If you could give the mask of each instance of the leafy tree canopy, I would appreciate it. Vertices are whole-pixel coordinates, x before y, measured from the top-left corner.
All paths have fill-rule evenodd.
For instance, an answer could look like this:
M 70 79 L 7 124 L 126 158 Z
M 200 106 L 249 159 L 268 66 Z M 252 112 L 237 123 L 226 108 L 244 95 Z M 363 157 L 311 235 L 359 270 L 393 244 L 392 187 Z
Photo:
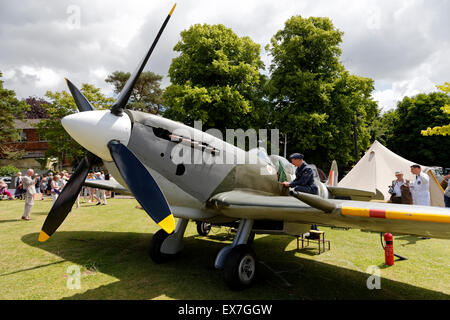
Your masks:
M 202 121 L 204 129 L 213 127 L 223 131 L 227 128 L 249 128 L 253 118 L 251 114 L 260 103 L 261 99 L 261 92 L 260 88 L 262 77 L 259 71 L 263 66 L 260 56 L 260 46 L 252 41 L 249 37 L 239 37 L 232 30 L 222 25 L 197 24 L 181 32 L 181 39 L 173 49 L 181 54 L 173 60 L 169 70 L 172 85 L 165 89 L 164 100 L 168 108 L 163 116 L 192 125 L 195 120 Z
M 30 107 L 30 108 L 26 113 L 26 118 L 29 119 L 37 119 L 48 118 L 48 116 L 46 111 L 43 105 L 47 105 L 50 103 L 44 99 L 36 97 L 31 97 L 31 96 L 24 100 Z
M 160 82 L 163 77 L 150 71 L 142 72 L 137 81 L 134 87 L 128 103 L 127 108 L 129 109 L 157 114 L 161 113 L 163 110 L 162 97 L 163 91 L 160 87 Z M 112 84 L 114 87 L 114 93 L 119 94 L 126 83 L 130 76 L 129 72 L 115 71 L 105 79 L 106 82 Z
M 15 141 L 19 139 L 19 130 L 16 130 L 14 120 L 17 119 L 24 119 L 26 110 L 29 110 L 29 106 L 24 101 L 20 101 L 16 98 L 16 94 L 13 90 L 9 90 L 3 87 L 2 74 L 0 71 L 0 139 L 0 143 L 10 141 Z
M 422 129 L 421 134 L 425 136 L 438 135 L 444 135 L 442 136 L 450 135 L 450 124 L 445 124 L 447 125 L 433 127 L 433 128 L 428 127 L 427 130 L 423 130 Z M 450 93 L 450 83 L 447 82 L 443 85 L 438 86 L 436 87 L 445 93 L 445 94 L 449 95 Z M 450 104 L 445 104 L 441 109 L 444 113 L 445 114 L 450 115 Z
M 334 158 L 343 168 L 356 162 L 353 135 L 356 127 L 358 142 L 358 154 L 366 150 L 370 143 L 370 133 L 369 126 L 379 113 L 377 105 L 372 99 L 371 94 L 374 89 L 374 83 L 372 79 L 350 74 L 339 61 L 341 50 L 338 45 L 342 42 L 342 32 L 336 29 L 328 18 L 294 16 L 286 21 L 284 28 L 275 34 L 266 48 L 274 58 L 270 67 L 271 78 L 268 88 L 268 96 L 274 107 L 274 122 L 282 132 L 290 137 L 288 145 L 289 152 L 303 152 L 307 160 L 324 168 L 328 167 Z
M 450 139 L 445 136 L 436 135 L 430 136 L 425 136 L 421 135 L 420 129 L 425 127 L 444 126 L 450 122 L 450 114 L 442 113 L 442 108 L 450 103 L 450 97 L 444 93 L 437 92 L 426 94 L 419 94 L 413 97 L 406 97 L 399 102 L 396 110 L 397 116 L 397 122 L 394 128 L 392 137 L 388 143 L 388 148 L 408 159 L 417 163 L 430 166 L 440 166 L 444 167 L 448 166 L 448 150 L 450 150 Z
M 398 113 L 394 110 L 389 110 L 380 116 L 374 119 L 369 129 L 371 136 L 371 141 L 377 140 L 381 143 L 386 146 L 391 140 L 394 134 L 394 130 L 398 121 Z
M 19 171 L 19 169 L 12 165 L 8 165 L 6 166 L 0 167 L 0 176 L 7 176 L 14 177 Z

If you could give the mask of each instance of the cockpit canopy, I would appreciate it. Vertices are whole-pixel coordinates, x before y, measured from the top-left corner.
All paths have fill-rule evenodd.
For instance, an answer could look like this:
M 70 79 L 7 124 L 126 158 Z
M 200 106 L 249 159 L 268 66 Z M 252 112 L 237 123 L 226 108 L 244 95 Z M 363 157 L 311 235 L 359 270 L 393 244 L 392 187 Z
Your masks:
M 270 158 L 272 162 L 278 171 L 280 169 L 280 165 L 286 175 L 295 175 L 295 166 L 291 163 L 285 158 L 277 155 L 271 155 Z

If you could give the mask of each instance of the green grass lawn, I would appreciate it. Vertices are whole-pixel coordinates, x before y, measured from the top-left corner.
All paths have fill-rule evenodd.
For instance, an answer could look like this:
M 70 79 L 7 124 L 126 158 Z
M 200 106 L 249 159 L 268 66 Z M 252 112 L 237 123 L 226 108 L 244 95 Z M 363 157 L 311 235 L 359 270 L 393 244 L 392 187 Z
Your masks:
M 395 236 L 394 241 L 395 252 L 409 259 L 405 261 L 396 261 L 394 266 L 386 267 L 379 234 L 362 232 L 358 230 L 343 231 L 322 227 L 331 243 L 331 250 L 318 255 L 316 246 L 302 250 L 297 250 L 295 237 L 285 236 L 257 235 L 252 245 L 260 262 L 260 279 L 249 289 L 239 292 L 229 291 L 222 279 L 222 272 L 214 269 L 214 260 L 219 250 L 233 240 L 226 228 L 213 228 L 209 237 L 198 236 L 193 222 L 189 223 L 185 236 L 185 249 L 177 260 L 159 265 L 152 262 L 147 253 L 152 235 L 160 228 L 142 210 L 136 209 L 137 202 L 132 199 L 108 199 L 108 205 L 104 206 L 82 203 L 81 208 L 73 210 L 58 231 L 46 243 L 39 243 L 37 239 L 42 225 L 51 206 L 51 200 L 35 201 L 30 221 L 20 220 L 24 205 L 23 201 L 0 201 L 0 299 L 193 299 L 197 300 L 222 299 L 450 299 L 450 240 L 426 239 L 409 236 Z M 366 284 L 369 275 L 367 271 L 370 266 L 379 266 L 381 276 L 381 289 L 368 290 Z M 70 271 L 74 267 L 81 271 L 80 288 L 70 289 L 67 284 L 74 284 Z

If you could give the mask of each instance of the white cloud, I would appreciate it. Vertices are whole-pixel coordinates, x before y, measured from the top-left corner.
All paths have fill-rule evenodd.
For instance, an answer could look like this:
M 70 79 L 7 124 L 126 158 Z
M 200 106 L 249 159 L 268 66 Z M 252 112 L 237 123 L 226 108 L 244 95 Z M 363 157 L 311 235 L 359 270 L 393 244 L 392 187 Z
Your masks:
M 425 1 L 421 0 L 335 0 L 299 1 L 279 0 L 232 0 L 226 1 L 184 0 L 178 2 L 177 7 L 146 68 L 164 76 L 163 86 L 170 84 L 167 74 L 171 61 L 178 54 L 172 51 L 181 31 L 196 23 L 223 24 L 241 36 L 248 36 L 261 45 L 262 57 L 268 70 L 271 58 L 263 49 L 273 35 L 284 26 L 285 21 L 295 15 L 329 17 L 337 28 L 344 32 L 341 61 L 353 73 L 374 79 L 378 89 L 374 94 L 383 108 L 391 108 L 405 95 L 434 90 L 434 86 L 450 80 L 450 43 L 448 35 L 450 28 L 450 0 Z M 62 78 L 67 77 L 77 85 L 88 82 L 100 87 L 106 95 L 113 91 L 111 86 L 103 81 L 106 76 L 116 70 L 133 71 L 142 56 L 148 49 L 172 4 L 164 0 L 137 0 L 130 2 L 115 0 L 81 1 L 63 0 L 50 3 L 44 0 L 24 0 L 19 4 L 12 2 L 3 2 L 0 12 L 0 69 L 4 74 L 5 86 L 16 91 L 21 98 L 31 95 L 43 96 L 46 90 L 67 90 Z M 71 28 L 77 21 L 77 10 L 68 10 L 74 3 L 79 9 L 79 28 Z
M 45 67 L 37 67 L 29 66 L 25 65 L 25 66 L 20 67 L 20 71 L 26 76 L 36 76 L 37 81 L 35 83 L 37 87 L 42 88 L 49 88 L 53 87 L 59 83 L 62 79 L 61 75 L 49 68 Z
M 4 74 L 6 83 L 12 83 L 13 86 L 19 84 L 19 90 L 16 90 L 16 95 L 23 98 L 31 95 L 36 95 L 36 92 L 45 92 L 52 89 L 63 82 L 63 76 L 58 72 L 51 68 L 38 66 L 23 65 L 15 69 L 7 69 Z M 24 87 L 32 88 L 28 91 L 24 91 Z
M 392 84 L 392 88 L 388 89 L 375 91 L 373 95 L 375 101 L 379 101 L 379 105 L 383 112 L 393 109 L 396 107 L 398 101 L 402 101 L 405 96 L 410 97 L 414 96 L 420 93 L 428 93 L 438 91 L 434 83 L 430 81 L 428 77 L 423 76 L 419 76 L 409 80 L 395 82 Z

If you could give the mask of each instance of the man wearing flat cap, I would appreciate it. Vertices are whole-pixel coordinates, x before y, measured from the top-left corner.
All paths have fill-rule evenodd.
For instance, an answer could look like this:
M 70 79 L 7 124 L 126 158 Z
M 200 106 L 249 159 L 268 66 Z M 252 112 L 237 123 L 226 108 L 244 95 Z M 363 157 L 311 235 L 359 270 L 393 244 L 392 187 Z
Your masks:
M 304 156 L 299 153 L 293 153 L 289 158 L 294 166 L 298 167 L 295 172 L 296 178 L 291 182 L 283 182 L 283 186 L 293 188 L 296 191 L 313 194 L 318 194 L 318 188 L 314 181 L 314 174 L 312 168 L 303 160 Z

